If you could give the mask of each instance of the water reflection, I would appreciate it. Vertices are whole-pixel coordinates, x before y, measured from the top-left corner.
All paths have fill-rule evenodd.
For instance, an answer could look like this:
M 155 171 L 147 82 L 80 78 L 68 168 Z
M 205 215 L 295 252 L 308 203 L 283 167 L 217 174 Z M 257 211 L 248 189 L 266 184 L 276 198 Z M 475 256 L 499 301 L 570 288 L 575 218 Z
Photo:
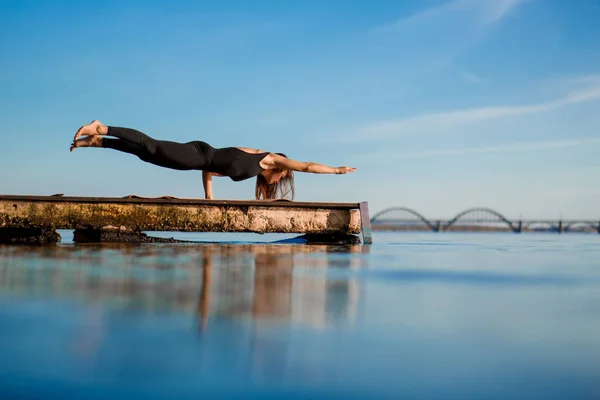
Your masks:
M 585 285 L 523 284 L 488 285 L 468 276 L 482 276 L 501 263 L 513 276 L 569 273 L 595 279 L 598 275 L 596 243 L 593 252 L 569 251 L 564 265 L 555 264 L 558 255 L 543 247 L 523 251 L 518 237 L 511 236 L 510 250 L 499 256 L 492 243 L 488 250 L 460 245 L 463 236 L 456 236 L 456 249 L 438 249 L 416 245 L 375 246 L 372 254 L 362 254 L 372 248 L 361 246 L 339 247 L 265 244 L 65 245 L 37 248 L 0 245 L 0 398 L 42 398 L 89 397 L 91 392 L 98 398 L 198 398 L 202 397 L 281 398 L 286 394 L 299 398 L 545 398 L 598 398 L 599 342 L 597 281 Z M 535 259 L 547 268 L 531 267 Z M 487 261 L 501 257 L 495 264 Z
M 247 244 L 148 245 L 103 244 L 99 245 L 64 245 L 44 247 L 0 246 L 0 292 L 24 297 L 82 300 L 95 305 L 117 307 L 123 310 L 157 313 L 180 311 L 197 314 L 202 331 L 207 331 L 211 320 L 222 318 L 251 319 L 256 323 L 293 323 L 316 327 L 351 322 L 355 317 L 360 298 L 359 286 L 355 280 L 346 278 L 334 279 L 323 274 L 326 269 L 357 269 L 366 267 L 366 257 L 361 256 L 370 247 L 357 245 L 346 246 Z

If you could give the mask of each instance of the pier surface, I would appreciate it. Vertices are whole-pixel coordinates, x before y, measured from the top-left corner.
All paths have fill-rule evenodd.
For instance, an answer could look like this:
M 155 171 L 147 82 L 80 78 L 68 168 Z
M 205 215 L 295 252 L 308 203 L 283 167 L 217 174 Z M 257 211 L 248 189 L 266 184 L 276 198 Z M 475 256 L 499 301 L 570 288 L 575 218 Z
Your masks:
M 86 226 L 122 226 L 141 231 L 221 232 L 290 233 L 333 233 L 356 234 L 361 232 L 360 203 L 335 203 L 251 200 L 252 201 L 223 200 L 183 199 L 170 197 L 144 198 L 135 196 L 119 197 L 68 197 L 60 195 L 46 196 L 14 195 L 0 195 L 0 228 L 24 228 L 36 226 L 45 226 L 57 229 L 76 229 Z

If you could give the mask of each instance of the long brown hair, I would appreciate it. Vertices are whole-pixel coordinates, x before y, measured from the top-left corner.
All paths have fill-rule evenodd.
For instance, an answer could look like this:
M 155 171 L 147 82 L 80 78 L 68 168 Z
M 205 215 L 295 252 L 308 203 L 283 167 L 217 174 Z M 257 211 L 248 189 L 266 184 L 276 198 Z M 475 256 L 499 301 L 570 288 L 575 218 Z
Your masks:
M 294 174 L 292 170 L 288 170 L 286 176 L 282 178 L 277 182 L 272 184 L 268 184 L 265 177 L 262 175 L 257 175 L 255 191 L 255 197 L 257 200 L 264 199 L 280 199 L 278 198 L 293 200 L 295 196 Z M 287 158 L 286 154 L 280 153 L 275 153 L 277 154 Z

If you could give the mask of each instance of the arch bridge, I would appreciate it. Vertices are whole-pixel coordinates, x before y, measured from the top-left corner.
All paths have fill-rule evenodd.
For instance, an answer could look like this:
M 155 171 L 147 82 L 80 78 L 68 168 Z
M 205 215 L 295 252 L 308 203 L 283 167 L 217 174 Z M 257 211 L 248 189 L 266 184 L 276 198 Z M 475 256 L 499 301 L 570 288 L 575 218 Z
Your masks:
M 371 222 L 374 229 L 407 230 L 430 230 L 435 232 L 446 231 L 511 231 L 517 233 L 525 231 L 548 231 L 561 233 L 566 232 L 587 232 L 592 231 L 600 233 L 600 221 L 583 220 L 511 220 L 498 211 L 484 207 L 475 207 L 464 210 L 449 219 L 430 219 L 412 208 L 404 207 L 389 207 L 373 215 Z

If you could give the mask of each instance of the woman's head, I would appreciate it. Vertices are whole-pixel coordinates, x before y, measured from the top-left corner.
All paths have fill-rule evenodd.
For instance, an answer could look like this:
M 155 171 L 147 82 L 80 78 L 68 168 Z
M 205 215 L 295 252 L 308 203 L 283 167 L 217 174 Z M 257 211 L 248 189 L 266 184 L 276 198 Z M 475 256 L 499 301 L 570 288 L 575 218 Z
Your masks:
M 286 198 L 290 200 L 294 200 L 295 194 L 294 175 L 292 170 L 278 168 L 266 170 L 257 176 L 255 192 L 255 197 L 257 200 L 264 199 L 271 199 Z M 287 157 L 284 153 L 276 153 L 281 156 Z

